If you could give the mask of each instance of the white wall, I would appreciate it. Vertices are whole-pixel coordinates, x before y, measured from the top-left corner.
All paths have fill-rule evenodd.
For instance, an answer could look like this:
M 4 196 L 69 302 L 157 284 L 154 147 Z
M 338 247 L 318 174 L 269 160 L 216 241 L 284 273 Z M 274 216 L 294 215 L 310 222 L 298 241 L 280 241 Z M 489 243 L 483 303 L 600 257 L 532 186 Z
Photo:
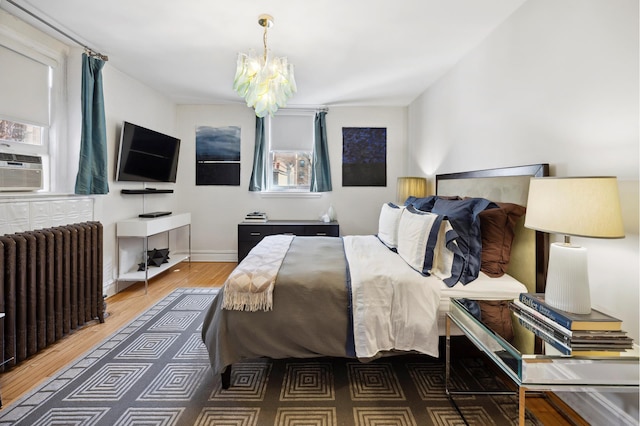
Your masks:
M 142 183 L 126 182 L 114 182 L 117 153 L 122 122 L 127 121 L 171 135 L 176 135 L 176 108 L 173 103 L 147 86 L 112 67 L 107 63 L 103 69 L 103 83 L 108 149 L 109 194 L 96 196 L 95 220 L 99 220 L 104 226 L 104 275 L 105 293 L 110 295 L 115 292 L 114 281 L 117 271 L 116 221 L 136 217 L 144 211 L 177 211 L 177 194 L 129 195 L 120 194 L 122 189 L 142 189 Z M 174 184 L 154 184 L 153 187 L 174 189 Z M 77 123 L 69 129 L 79 129 Z M 77 162 L 77 150 L 74 154 Z M 125 284 L 118 289 L 125 288 Z
M 265 211 L 271 219 L 292 219 L 316 220 L 332 205 L 336 211 L 342 234 L 372 234 L 377 232 L 378 216 L 382 203 L 395 200 L 395 179 L 402 174 L 406 152 L 406 108 L 330 108 L 326 118 L 333 191 L 316 196 L 292 197 L 269 197 L 248 191 L 253 157 L 255 130 L 255 116 L 252 110 L 240 105 L 184 105 L 178 106 L 178 123 L 177 132 L 182 141 L 176 189 L 176 196 L 181 210 L 192 212 L 192 251 L 195 260 L 235 261 L 237 257 L 237 224 L 242 221 L 246 213 L 257 210 Z M 241 126 L 241 186 L 195 186 L 195 128 L 201 125 L 216 127 Z M 342 187 L 341 176 L 342 142 L 342 127 L 387 127 L 387 187 Z
M 553 176 L 618 175 L 626 238 L 616 240 L 572 239 L 589 249 L 592 306 L 622 318 L 625 328 L 636 341 L 640 338 L 638 309 L 639 293 L 638 207 L 639 149 L 638 58 L 638 2 L 633 0 L 604 1 L 600 0 L 533 0 L 527 2 L 438 82 L 414 101 L 409 108 L 408 172 L 430 176 L 439 173 L 546 162 L 550 164 Z M 637 401 L 630 408 L 638 418 Z

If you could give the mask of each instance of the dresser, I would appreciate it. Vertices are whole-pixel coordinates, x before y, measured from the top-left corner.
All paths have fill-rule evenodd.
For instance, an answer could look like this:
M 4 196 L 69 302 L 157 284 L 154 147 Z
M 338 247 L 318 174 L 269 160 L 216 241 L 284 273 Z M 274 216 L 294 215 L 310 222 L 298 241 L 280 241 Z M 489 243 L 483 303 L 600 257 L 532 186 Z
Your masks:
M 245 222 L 238 224 L 238 262 L 242 261 L 253 247 L 261 241 L 265 236 L 279 234 L 290 234 L 298 236 L 331 236 L 335 237 L 339 236 L 339 226 L 338 222 L 305 221 L 297 220 L 270 220 L 263 223 L 249 223 Z

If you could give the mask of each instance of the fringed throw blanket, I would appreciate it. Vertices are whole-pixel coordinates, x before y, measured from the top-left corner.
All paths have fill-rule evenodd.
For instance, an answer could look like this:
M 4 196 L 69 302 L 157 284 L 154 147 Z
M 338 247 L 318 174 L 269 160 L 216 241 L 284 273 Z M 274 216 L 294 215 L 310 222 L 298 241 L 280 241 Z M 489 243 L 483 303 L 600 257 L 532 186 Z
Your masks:
M 275 281 L 284 258 L 294 237 L 290 235 L 274 235 L 266 237 L 258 244 L 250 252 L 234 270 L 228 278 L 224 285 L 224 294 L 223 309 L 245 311 L 272 310 L 273 306 L 272 294 Z

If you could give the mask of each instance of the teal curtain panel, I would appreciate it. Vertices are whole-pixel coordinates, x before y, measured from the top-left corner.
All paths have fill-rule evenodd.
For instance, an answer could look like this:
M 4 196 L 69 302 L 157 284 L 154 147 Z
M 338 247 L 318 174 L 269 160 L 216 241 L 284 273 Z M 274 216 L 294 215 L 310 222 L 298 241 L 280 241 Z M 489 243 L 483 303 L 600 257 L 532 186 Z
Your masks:
M 82 90 L 81 97 L 82 119 L 81 146 L 79 160 L 79 167 L 75 187 L 75 194 L 105 194 L 109 192 L 107 172 L 107 142 L 102 77 L 102 69 L 104 65 L 104 61 L 98 58 L 90 57 L 83 52 L 82 63 Z
M 310 192 L 327 192 L 332 191 L 332 187 L 329 155 L 328 150 L 326 123 L 326 111 L 321 111 L 316 113 L 314 123 L 315 129 L 314 146 L 312 162 L 311 187 Z
M 266 146 L 265 136 L 264 117 L 256 117 L 255 146 L 252 172 L 248 191 L 259 192 L 267 189 L 267 180 L 265 164 Z

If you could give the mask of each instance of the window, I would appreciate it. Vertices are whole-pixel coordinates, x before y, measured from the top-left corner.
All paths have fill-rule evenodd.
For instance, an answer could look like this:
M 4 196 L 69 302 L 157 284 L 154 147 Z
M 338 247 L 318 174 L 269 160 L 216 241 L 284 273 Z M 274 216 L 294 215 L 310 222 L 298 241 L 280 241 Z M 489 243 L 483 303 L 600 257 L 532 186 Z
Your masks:
M 294 189 L 308 190 L 310 187 L 310 180 L 311 166 L 310 168 L 311 155 L 311 151 L 271 151 L 272 173 L 271 187 L 275 190 Z
M 10 145 L 15 144 L 19 146 L 21 151 L 46 153 L 47 137 L 49 124 L 52 71 L 51 66 L 4 46 L 0 45 L 0 61 L 3 65 L 3 75 L 0 79 L 0 141 Z
M 277 116 L 266 118 L 266 131 L 269 151 L 267 168 L 268 174 L 268 191 L 279 192 L 309 192 L 311 180 L 311 163 L 314 140 L 314 122 L 315 112 L 303 110 L 280 110 Z
M 43 145 L 43 127 L 29 124 L 0 119 L 0 141 L 9 142 L 15 142 L 33 145 Z

